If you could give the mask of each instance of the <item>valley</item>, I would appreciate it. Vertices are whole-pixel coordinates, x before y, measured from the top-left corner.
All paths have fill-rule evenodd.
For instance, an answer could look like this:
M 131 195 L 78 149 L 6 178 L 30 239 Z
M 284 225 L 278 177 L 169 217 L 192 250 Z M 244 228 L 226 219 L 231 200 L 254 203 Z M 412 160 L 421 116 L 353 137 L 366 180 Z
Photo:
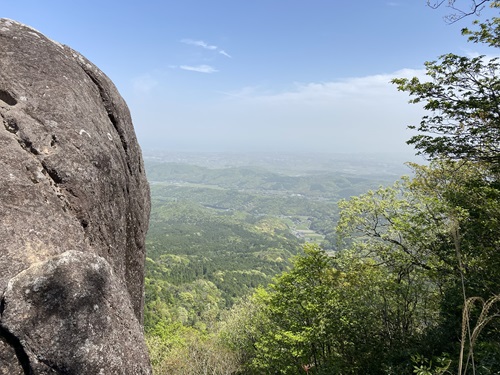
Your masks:
M 345 155 L 193 154 L 145 153 L 146 171 L 151 186 L 152 210 L 147 241 L 146 285 L 146 327 L 153 327 L 163 319 L 170 322 L 179 321 L 186 325 L 203 329 L 216 321 L 220 313 L 258 286 L 265 286 L 277 275 L 289 267 L 291 257 L 299 253 L 304 243 L 313 241 L 328 251 L 336 251 L 335 225 L 338 213 L 337 201 L 393 182 L 406 168 L 401 161 L 353 156 L 351 160 Z

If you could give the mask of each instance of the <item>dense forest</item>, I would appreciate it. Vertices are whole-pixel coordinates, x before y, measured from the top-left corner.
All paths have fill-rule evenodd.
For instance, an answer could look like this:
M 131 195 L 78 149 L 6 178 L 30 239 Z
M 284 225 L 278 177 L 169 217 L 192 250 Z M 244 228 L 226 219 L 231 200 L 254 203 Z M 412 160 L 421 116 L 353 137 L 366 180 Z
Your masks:
M 479 374 L 500 374 L 500 135 L 500 64 L 495 58 L 446 55 L 426 64 L 427 79 L 394 79 L 395 87 L 409 94 L 412 103 L 422 103 L 428 114 L 413 128 L 418 133 L 407 142 L 429 161 L 423 165 L 409 163 L 409 175 L 396 179 L 386 173 L 356 174 L 304 168 L 301 172 L 258 166 L 212 166 L 152 159 L 146 165 L 152 189 L 153 209 L 147 243 L 147 262 L 145 328 L 155 374 Z M 500 48 L 500 17 L 479 22 L 462 32 L 470 41 Z M 500 2 L 486 2 L 495 9 L 500 7 Z

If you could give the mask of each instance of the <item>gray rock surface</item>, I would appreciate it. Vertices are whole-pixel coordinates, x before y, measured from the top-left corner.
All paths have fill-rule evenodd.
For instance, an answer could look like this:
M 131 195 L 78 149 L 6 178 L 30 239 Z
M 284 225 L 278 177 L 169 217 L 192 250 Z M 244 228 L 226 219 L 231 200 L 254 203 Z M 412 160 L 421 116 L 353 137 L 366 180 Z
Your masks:
M 88 60 L 70 48 L 54 42 L 35 30 L 11 20 L 0 19 L 0 324 L 0 374 L 148 374 L 150 369 L 142 333 L 143 288 L 145 245 L 144 241 L 149 217 L 149 190 L 144 171 L 142 159 L 127 106 L 110 80 Z

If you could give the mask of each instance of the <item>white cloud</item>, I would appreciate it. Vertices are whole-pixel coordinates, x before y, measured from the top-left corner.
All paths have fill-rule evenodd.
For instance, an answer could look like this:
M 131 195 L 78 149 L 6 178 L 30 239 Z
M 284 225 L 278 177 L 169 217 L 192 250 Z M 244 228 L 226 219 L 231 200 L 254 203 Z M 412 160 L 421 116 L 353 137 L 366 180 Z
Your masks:
M 220 54 L 225 56 L 229 58 L 233 57 L 232 56 L 224 50 L 220 49 L 218 46 L 209 44 L 202 40 L 184 39 L 183 39 L 179 42 L 186 44 L 195 46 L 200 47 L 204 49 L 215 51 L 216 51 Z
M 332 100 L 345 99 L 352 99 L 359 100 L 373 96 L 373 100 L 382 95 L 388 94 L 392 95 L 396 91 L 396 87 L 390 83 L 393 78 L 411 78 L 415 76 L 425 81 L 425 70 L 407 69 L 403 69 L 390 74 L 382 74 L 363 77 L 354 77 L 336 81 L 320 83 L 313 82 L 304 84 L 302 83 L 295 83 L 293 89 L 284 91 L 279 93 L 263 93 L 255 87 L 250 88 L 246 87 L 240 90 L 233 92 L 224 92 L 225 95 L 233 97 L 246 98 L 249 100 L 272 103 L 313 103 L 317 105 L 322 105 L 326 103 L 332 104 Z
M 192 45 L 204 48 L 204 49 L 213 50 L 217 50 L 218 48 L 218 47 L 214 45 L 210 45 L 205 42 L 201 40 L 183 39 L 182 38 L 181 42 L 190 45 Z
M 247 86 L 243 88 L 236 91 L 228 91 L 230 92 L 222 91 L 216 91 L 217 93 L 222 94 L 229 97 L 238 98 L 249 98 L 249 97 L 262 95 L 262 87 L 258 86 Z
M 471 59 L 483 56 L 482 61 L 483 64 L 487 64 L 493 60 L 496 59 L 500 59 L 500 55 L 495 55 L 489 54 L 479 53 L 476 51 L 465 51 L 466 56 Z
M 201 123 L 206 124 L 205 130 L 198 130 L 199 134 L 205 134 L 205 141 L 210 143 L 211 134 L 216 134 L 211 142 L 226 138 L 228 143 L 243 147 L 265 148 L 272 150 L 306 150 L 347 152 L 356 151 L 376 152 L 409 150 L 405 142 L 411 137 L 407 125 L 418 124 L 424 113 L 421 106 L 407 103 L 410 98 L 407 94 L 398 91 L 396 85 L 389 83 L 394 78 L 410 78 L 416 76 L 425 80 L 425 70 L 404 69 L 391 74 L 384 74 L 327 82 L 296 84 L 289 90 L 277 93 L 263 92 L 263 88 L 247 87 L 237 91 L 224 93 L 224 98 L 219 105 L 207 110 Z
M 229 58 L 232 58 L 232 56 L 228 54 L 228 53 L 223 50 L 220 50 L 219 53 Z
M 203 73 L 214 73 L 218 71 L 219 70 L 217 70 L 211 66 L 207 65 L 201 65 L 195 66 L 181 65 L 180 68 L 181 69 L 189 71 L 193 71 Z
M 225 51 L 214 45 L 209 44 L 202 40 L 183 39 L 179 42 L 186 44 L 191 45 L 215 52 L 229 58 L 232 58 L 230 54 Z M 209 65 L 201 64 L 203 65 L 192 66 L 194 65 L 183 65 L 179 66 L 180 69 L 204 73 L 214 73 L 219 71 L 213 67 Z M 205 57 L 202 61 L 208 61 Z M 210 60 L 212 60 L 213 56 L 212 57 Z

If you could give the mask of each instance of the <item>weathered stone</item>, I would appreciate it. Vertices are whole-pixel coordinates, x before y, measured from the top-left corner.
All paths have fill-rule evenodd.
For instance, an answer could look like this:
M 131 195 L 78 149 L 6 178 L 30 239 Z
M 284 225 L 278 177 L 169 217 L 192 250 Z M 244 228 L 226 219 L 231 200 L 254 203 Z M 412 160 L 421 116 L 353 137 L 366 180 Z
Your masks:
M 2 318 L 2 325 L 15 337 L 22 338 L 21 343 L 32 368 L 51 369 L 56 373 L 73 374 L 148 374 L 143 365 L 147 360 L 147 352 L 139 345 L 132 351 L 128 344 L 142 342 L 142 331 L 134 315 L 127 291 L 114 275 L 110 265 L 101 257 L 94 254 L 75 251 L 68 251 L 59 256 L 53 257 L 46 261 L 35 264 L 11 279 L 4 295 L 5 309 Z M 36 348 L 36 352 L 31 352 L 32 348 Z
M 0 374 L 34 373 L 97 374 L 96 369 L 106 374 L 142 374 L 150 371 L 141 331 L 145 245 L 144 241 L 149 217 L 149 190 L 145 176 L 140 149 L 137 143 L 128 108 L 111 81 L 95 66 L 74 50 L 50 40 L 37 31 L 11 20 L 0 19 L 0 197 L 0 297 Z M 29 288 L 44 284 L 40 293 L 24 294 Z M 94 273 L 97 264 L 102 276 Z M 75 266 L 73 274 L 67 265 Z
M 10 364 L 7 366 L 0 366 L 0 375 L 22 375 L 25 373 L 22 367 L 18 362 L 16 354 L 14 348 L 8 344 L 0 340 L 0 364 Z

